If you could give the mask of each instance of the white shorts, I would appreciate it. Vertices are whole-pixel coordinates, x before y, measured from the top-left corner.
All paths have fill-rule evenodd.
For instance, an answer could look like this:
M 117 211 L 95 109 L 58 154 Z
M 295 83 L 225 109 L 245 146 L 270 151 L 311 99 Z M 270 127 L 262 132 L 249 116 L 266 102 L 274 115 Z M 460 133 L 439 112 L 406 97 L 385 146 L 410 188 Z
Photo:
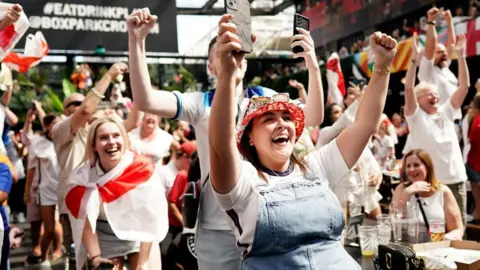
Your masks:
M 57 205 L 58 197 L 57 199 L 57 194 L 54 185 L 50 185 L 46 184 L 48 185 L 41 185 L 38 190 L 38 204 L 42 206 L 50 206 Z

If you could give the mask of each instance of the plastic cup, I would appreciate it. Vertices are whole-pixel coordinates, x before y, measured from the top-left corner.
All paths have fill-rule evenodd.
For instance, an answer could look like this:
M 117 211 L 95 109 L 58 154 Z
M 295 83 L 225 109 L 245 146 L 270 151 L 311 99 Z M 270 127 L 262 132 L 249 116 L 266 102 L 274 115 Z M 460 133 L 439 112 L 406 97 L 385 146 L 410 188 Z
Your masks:
M 377 238 L 377 231 L 375 227 L 376 226 L 360 226 L 359 230 L 360 244 L 361 248 L 362 256 L 368 257 L 372 257 L 376 255 L 378 245 Z

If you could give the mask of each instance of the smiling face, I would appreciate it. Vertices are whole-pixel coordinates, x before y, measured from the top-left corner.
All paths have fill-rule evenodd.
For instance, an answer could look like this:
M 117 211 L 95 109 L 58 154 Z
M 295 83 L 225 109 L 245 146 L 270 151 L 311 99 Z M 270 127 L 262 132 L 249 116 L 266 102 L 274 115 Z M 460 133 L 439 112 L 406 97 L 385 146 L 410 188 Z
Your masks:
M 263 165 L 272 170 L 282 170 L 286 166 L 288 167 L 288 162 L 293 152 L 294 146 L 296 140 L 295 125 L 289 112 L 285 111 L 275 111 L 266 113 L 253 119 L 251 123 L 252 127 L 249 134 L 250 144 L 254 146 L 257 152 L 259 159 Z
M 426 181 L 427 179 L 427 168 L 420 158 L 415 154 L 411 154 L 413 155 L 408 156 L 405 161 L 405 171 L 407 175 L 409 180 L 413 183 L 419 181 Z
M 434 114 L 437 112 L 439 104 L 439 95 L 438 91 L 429 88 L 425 88 L 417 92 L 416 97 L 417 95 L 417 100 L 420 107 L 423 110 L 429 114 Z
M 337 121 L 339 117 L 343 114 L 343 109 L 338 105 L 333 105 L 331 109 L 330 118 L 331 122 L 333 123 Z
M 101 167 L 105 172 L 109 171 L 117 165 L 124 153 L 126 149 L 125 139 L 122 135 L 121 131 L 117 124 L 113 122 L 105 122 L 97 127 L 95 134 L 93 149 L 94 152 L 97 153 Z
M 148 134 L 150 134 L 152 133 L 158 128 L 159 124 L 159 120 L 158 116 L 151 114 L 145 114 L 145 115 L 142 122 L 142 130 Z
M 437 44 L 435 54 L 435 58 L 434 62 L 437 67 L 442 68 L 448 67 L 448 58 L 447 51 L 446 47 L 442 44 L 438 43 L 440 44 Z

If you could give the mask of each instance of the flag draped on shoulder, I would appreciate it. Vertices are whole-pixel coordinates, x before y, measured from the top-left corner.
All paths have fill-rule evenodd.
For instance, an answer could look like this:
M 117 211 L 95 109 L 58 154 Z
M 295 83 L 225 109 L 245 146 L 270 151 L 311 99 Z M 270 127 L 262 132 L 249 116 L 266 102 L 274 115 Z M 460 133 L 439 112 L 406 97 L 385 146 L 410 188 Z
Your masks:
M 94 233 L 96 228 L 96 221 L 100 213 L 105 216 L 115 235 L 121 240 L 147 242 L 161 242 L 167 233 L 168 227 L 167 205 L 166 198 L 160 195 L 166 194 L 154 166 L 148 158 L 136 155 L 131 152 L 127 152 L 112 170 L 102 175 L 97 161 L 93 164 L 87 163 L 78 168 L 71 176 L 69 181 L 70 187 L 65 199 L 69 214 L 75 246 L 77 269 L 81 268 L 86 259 L 86 253 L 81 241 L 85 220 L 89 221 Z
M 340 60 L 337 53 L 333 53 L 329 58 L 327 62 L 326 68 L 327 72 L 326 77 L 327 75 L 328 89 L 328 103 L 343 104 L 343 98 L 346 93 L 344 77 L 340 64 Z
M 29 27 L 29 21 L 25 13 L 22 12 L 19 19 L 14 23 L 6 27 L 0 31 L 0 61 L 2 61 L 10 52 L 13 49 L 20 39 L 25 33 Z M 6 15 L 8 10 L 14 4 L 4 3 L 0 3 L 0 20 L 4 19 Z

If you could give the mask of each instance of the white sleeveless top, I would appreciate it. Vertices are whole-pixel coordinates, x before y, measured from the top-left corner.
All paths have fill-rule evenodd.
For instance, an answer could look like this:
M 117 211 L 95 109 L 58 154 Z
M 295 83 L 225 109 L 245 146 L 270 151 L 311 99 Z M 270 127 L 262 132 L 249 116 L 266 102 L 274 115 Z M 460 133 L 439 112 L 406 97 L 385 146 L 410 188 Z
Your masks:
M 420 197 L 421 202 L 427 219 L 430 220 L 437 220 L 445 222 L 444 201 L 444 193 L 446 186 L 442 184 L 437 192 L 435 192 L 432 196 L 424 198 Z M 416 215 L 418 219 L 420 225 L 425 225 L 424 219 L 421 213 L 421 211 L 416 200 L 416 198 L 413 194 L 409 199 L 409 203 L 418 207 L 413 208 L 417 211 Z M 414 216 L 409 212 L 414 210 L 408 209 L 408 216 Z

